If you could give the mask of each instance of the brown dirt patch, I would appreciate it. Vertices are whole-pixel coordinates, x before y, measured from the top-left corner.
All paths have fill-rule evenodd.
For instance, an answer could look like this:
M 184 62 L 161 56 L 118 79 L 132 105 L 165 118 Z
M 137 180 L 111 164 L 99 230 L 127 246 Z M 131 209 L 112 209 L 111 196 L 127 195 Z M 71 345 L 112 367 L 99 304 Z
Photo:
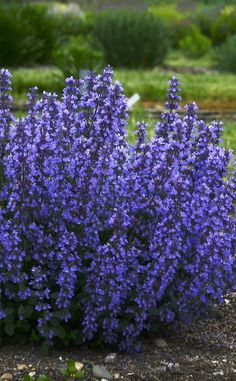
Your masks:
M 84 363 L 85 376 L 84 381 L 95 381 L 91 374 L 92 364 L 103 365 L 117 380 L 128 381 L 185 381 L 190 380 L 199 381 L 224 380 L 232 381 L 236 380 L 236 293 L 226 297 L 226 303 L 221 306 L 215 306 L 205 317 L 194 322 L 187 326 L 183 324 L 177 324 L 166 332 L 164 338 L 168 345 L 164 350 L 155 346 L 153 337 L 143 337 L 142 342 L 142 352 L 135 354 L 122 354 L 118 353 L 115 362 L 111 364 L 105 364 L 105 358 L 112 350 L 96 351 L 92 350 L 85 346 L 52 350 L 48 356 L 41 356 L 37 348 L 31 345 L 19 346 L 4 346 L 0 348 L 0 376 L 6 372 L 10 372 L 15 380 L 20 380 L 23 375 L 33 371 L 39 374 L 51 375 L 55 381 L 64 380 L 58 370 L 66 364 L 67 358 Z M 19 370 L 19 365 L 26 365 L 25 370 Z

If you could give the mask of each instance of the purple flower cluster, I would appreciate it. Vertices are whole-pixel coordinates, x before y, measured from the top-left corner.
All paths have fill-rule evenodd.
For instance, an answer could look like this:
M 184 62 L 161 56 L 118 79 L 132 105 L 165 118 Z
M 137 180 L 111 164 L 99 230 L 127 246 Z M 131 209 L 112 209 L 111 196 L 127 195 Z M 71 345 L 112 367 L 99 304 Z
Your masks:
M 29 110 L 27 116 L 15 120 L 10 111 L 10 73 L 3 69 L 0 73 L 0 296 L 1 328 L 9 319 L 9 304 L 13 307 L 18 320 L 27 320 L 33 329 L 36 325 L 41 337 L 49 341 L 60 335 L 58 325 L 69 332 L 72 322 L 84 340 L 101 339 L 106 343 L 118 345 L 121 350 L 129 350 L 135 347 L 136 339 L 144 330 L 151 330 L 156 322 L 168 323 L 177 319 L 188 320 L 222 298 L 224 292 L 233 289 L 235 281 L 235 207 L 236 185 L 235 166 L 231 160 L 232 154 L 219 146 L 222 124 L 215 122 L 209 125 L 198 119 L 196 104 L 187 105 L 183 118 L 175 111 L 179 106 L 179 84 L 176 78 L 170 80 L 165 111 L 156 126 L 155 136 L 147 142 L 145 122 L 137 125 L 137 143 L 131 146 L 126 139 L 127 114 L 126 101 L 121 85 L 117 82 L 113 83 L 111 69 L 107 68 L 98 77 L 91 73 L 83 80 L 68 78 L 61 99 L 55 94 L 44 92 L 39 100 L 36 87 L 29 93 Z M 31 314 L 26 307 L 32 306 Z

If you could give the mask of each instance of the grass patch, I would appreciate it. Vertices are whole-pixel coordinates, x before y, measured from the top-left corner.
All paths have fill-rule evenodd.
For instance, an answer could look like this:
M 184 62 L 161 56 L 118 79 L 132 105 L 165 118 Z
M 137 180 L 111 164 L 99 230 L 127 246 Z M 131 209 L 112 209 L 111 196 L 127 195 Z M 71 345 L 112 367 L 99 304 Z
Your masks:
M 61 70 L 55 67 L 37 67 L 33 68 L 24 68 L 10 69 L 13 76 L 12 80 L 12 84 L 14 100 L 17 103 L 21 103 L 26 101 L 26 96 L 30 87 L 37 86 L 40 93 L 44 91 L 59 92 L 59 94 L 62 90 L 64 85 L 64 75 Z
M 209 104 L 207 108 L 211 109 L 211 103 L 218 102 L 223 109 L 227 108 L 227 103 L 232 102 L 236 104 L 236 79 L 235 75 L 226 73 L 202 73 L 198 74 L 192 73 L 176 73 L 174 65 L 179 66 L 200 66 L 205 67 L 211 63 L 209 57 L 196 60 L 188 60 L 178 54 L 179 61 L 174 59 L 176 53 L 172 52 L 167 61 L 168 65 L 173 66 L 173 69 L 165 70 L 160 68 L 156 68 L 152 70 L 137 70 L 119 69 L 115 70 L 115 79 L 120 80 L 124 87 L 126 95 L 129 96 L 136 92 L 140 94 L 142 102 L 152 102 L 163 103 L 168 80 L 175 74 L 181 82 L 182 90 L 182 95 L 184 102 L 196 101 L 200 104 Z M 13 78 L 13 93 L 16 100 L 25 99 L 29 87 L 38 86 L 40 93 L 44 90 L 61 93 L 64 83 L 64 75 L 60 69 L 53 67 L 38 67 L 30 69 L 22 68 L 12 70 Z
M 195 74 L 191 73 L 178 73 L 177 76 L 181 82 L 182 90 L 181 94 L 184 102 L 198 101 L 209 102 L 219 100 L 224 104 L 231 101 L 236 101 L 236 86 L 235 75 L 230 74 L 208 73 Z M 140 94 L 142 101 L 150 101 L 163 102 L 167 85 L 167 81 L 176 74 L 174 70 L 164 70 L 157 68 L 153 70 L 133 70 L 117 69 L 115 73 L 116 79 L 120 80 L 124 87 L 127 96 L 130 96 L 137 91 Z
M 235 120 L 233 121 L 226 121 L 224 124 L 223 144 L 224 147 L 228 149 L 230 148 L 233 149 L 235 158 L 236 158 L 236 122 Z
M 207 54 L 202 57 L 198 58 L 186 58 L 181 51 L 176 50 L 172 50 L 169 54 L 165 62 L 165 64 L 169 67 L 173 69 L 181 67 L 182 68 L 194 68 L 211 69 L 214 65 L 214 60 L 212 54 L 210 53 Z

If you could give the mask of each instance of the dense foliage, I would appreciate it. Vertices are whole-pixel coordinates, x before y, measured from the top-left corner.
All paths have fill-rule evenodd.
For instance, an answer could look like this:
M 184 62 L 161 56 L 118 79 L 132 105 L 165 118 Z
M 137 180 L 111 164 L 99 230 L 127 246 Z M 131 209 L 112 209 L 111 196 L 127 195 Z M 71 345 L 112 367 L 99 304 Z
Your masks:
M 67 75 L 77 75 L 81 68 L 91 68 L 98 71 L 105 63 L 118 67 L 137 68 L 146 68 L 167 63 L 166 59 L 170 47 L 181 51 L 189 57 L 198 58 L 208 53 L 211 45 L 216 48 L 229 37 L 235 34 L 236 22 L 236 1 L 192 2 L 194 1 L 146 1 L 145 6 L 145 11 L 131 11 L 128 4 L 120 3 L 121 11 L 118 6 L 106 12 L 96 12 L 94 6 L 90 8 L 88 2 L 80 3 L 48 2 L 42 1 L 30 2 L 2 1 L 0 5 L 0 66 L 8 67 L 46 65 L 53 65 L 61 69 Z M 80 7 L 91 10 L 82 11 Z M 222 61 L 222 69 L 227 70 L 224 66 Z
M 86 40 L 81 36 L 71 36 L 65 43 L 60 46 L 60 49 L 57 49 L 54 53 L 54 61 L 59 68 L 63 71 L 65 75 L 73 75 L 79 77 L 79 70 L 90 70 L 101 69 L 103 60 L 103 56 L 101 51 L 94 46 L 93 41 Z
M 57 33 L 55 20 L 48 14 L 47 7 L 42 4 L 32 5 L 20 4 L 20 6 L 16 4 L 6 4 L 2 3 L 0 7 L 0 65 L 10 66 L 27 65 L 38 63 L 42 64 L 51 62 L 51 56 L 52 50 L 56 48 L 58 40 L 58 33 Z
M 185 37 L 181 40 L 180 39 L 179 46 L 180 48 L 184 53 L 187 57 L 196 58 L 202 57 L 203 56 L 207 53 L 209 52 L 211 46 L 211 42 L 209 38 L 203 35 L 197 27 L 193 27 Z
M 222 9 L 218 16 L 212 24 L 211 27 L 211 32 L 212 40 L 215 45 L 218 45 L 224 42 L 230 36 L 234 34 L 235 34 L 236 26 L 236 10 L 235 6 L 231 5 L 232 6 L 229 5 Z
M 236 73 L 236 35 L 232 35 L 227 38 L 227 40 L 218 47 L 215 49 L 214 56 L 215 61 L 218 69 L 224 71 L 233 72 L 231 73 Z
M 68 78 L 61 100 L 54 94 L 46 93 L 37 101 L 36 89 L 32 89 L 29 96 L 29 111 L 26 117 L 15 120 L 10 111 L 10 73 L 2 69 L 0 79 L 0 196 L 0 280 L 1 284 L 0 325 L 1 336 L 25 336 L 25 332 L 34 339 L 42 338 L 47 342 L 62 340 L 66 343 L 96 340 L 117 345 L 122 350 L 138 349 L 136 339 L 144 330 L 156 330 L 160 324 L 169 323 L 177 319 L 188 320 L 196 316 L 214 303 L 222 301 L 222 294 L 234 287 L 235 223 L 235 202 L 236 181 L 235 170 L 230 171 L 228 167 L 232 154 L 219 146 L 222 127 L 219 122 L 208 125 L 197 117 L 197 106 L 193 103 L 185 108 L 186 112 L 182 120 L 176 110 L 179 106 L 179 83 L 175 78 L 171 79 L 167 95 L 166 109 L 156 127 L 155 136 L 147 143 L 144 122 L 138 125 L 136 145 L 132 146 L 126 141 L 127 110 L 122 88 L 118 82 L 112 83 L 112 72 L 109 67 L 99 76 L 90 73 L 84 81 Z
M 163 21 L 149 13 L 145 12 L 125 11 L 115 12 L 109 11 L 98 15 L 95 20 L 94 33 L 100 43 L 103 50 L 106 62 L 116 67 L 118 66 L 131 68 L 140 67 L 151 67 L 163 63 L 168 51 L 169 45 L 169 36 L 168 29 Z

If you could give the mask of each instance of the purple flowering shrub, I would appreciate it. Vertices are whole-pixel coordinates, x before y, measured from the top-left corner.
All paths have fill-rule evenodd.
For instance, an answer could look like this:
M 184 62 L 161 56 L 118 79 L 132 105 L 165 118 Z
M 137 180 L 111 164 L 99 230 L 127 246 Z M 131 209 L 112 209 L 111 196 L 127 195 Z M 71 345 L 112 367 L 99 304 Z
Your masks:
M 198 119 L 196 103 L 186 106 L 183 118 L 174 110 L 179 108 L 179 82 L 173 77 L 167 93 L 166 111 L 156 126 L 155 136 L 147 142 L 145 122 L 138 125 L 136 145 L 132 146 L 126 140 L 127 119 L 126 99 L 120 84 L 112 81 L 112 71 L 107 67 L 98 77 L 91 73 L 83 81 L 68 77 L 61 100 L 56 94 L 45 93 L 38 100 L 36 87 L 29 93 L 29 110 L 27 116 L 16 120 L 11 113 L 10 72 L 1 69 L 0 78 L 0 250 L 0 280 L 1 284 L 0 321 L 1 336 L 7 335 L 16 337 L 27 332 L 34 339 L 42 338 L 48 343 L 63 339 L 64 343 L 97 340 L 116 345 L 122 350 L 130 350 L 136 347 L 136 338 L 144 331 L 154 329 L 157 324 L 166 324 L 178 319 L 189 320 L 216 302 L 221 302 L 223 293 L 235 287 L 235 210 L 236 180 L 232 154 L 219 146 L 222 124 L 214 121 L 210 126 Z

